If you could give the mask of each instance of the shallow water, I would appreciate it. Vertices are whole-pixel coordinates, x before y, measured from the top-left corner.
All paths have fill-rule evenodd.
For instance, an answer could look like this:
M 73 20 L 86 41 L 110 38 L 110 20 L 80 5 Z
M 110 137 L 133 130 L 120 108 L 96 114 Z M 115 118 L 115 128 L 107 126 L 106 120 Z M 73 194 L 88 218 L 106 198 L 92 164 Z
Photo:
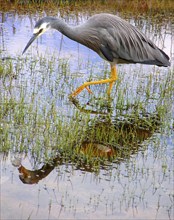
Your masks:
M 9 126 L 11 138 L 9 142 L 4 144 L 1 137 L 2 144 L 11 146 L 7 153 L 1 152 L 1 219 L 120 219 L 172 219 L 174 210 L 173 205 L 174 192 L 173 165 L 173 154 L 174 140 L 173 125 L 174 107 L 172 101 L 173 94 L 164 101 L 168 103 L 168 110 L 165 115 L 166 127 L 155 130 L 151 133 L 143 134 L 143 138 L 134 143 L 130 141 L 125 147 L 122 141 L 113 143 L 126 148 L 131 146 L 130 155 L 121 155 L 120 160 L 108 161 L 97 173 L 92 169 L 77 165 L 72 162 L 66 163 L 61 161 L 59 156 L 51 155 L 51 147 L 47 155 L 49 163 L 45 160 L 37 161 L 37 156 L 31 151 L 43 137 L 42 131 L 37 130 L 38 140 L 33 139 L 33 143 L 28 146 L 29 151 L 20 153 L 16 151 L 18 144 L 28 145 L 21 140 L 20 133 L 29 134 L 27 122 L 25 128 L 20 126 L 10 127 L 13 110 L 1 121 L 0 134 Z M 33 100 L 31 94 L 35 94 L 34 102 L 37 110 L 41 112 L 49 111 L 53 103 L 56 108 L 57 117 L 67 118 L 73 118 L 76 109 L 68 99 L 68 95 L 83 82 L 90 79 L 90 74 L 94 78 L 103 77 L 103 71 L 108 71 L 108 65 L 97 54 L 86 48 L 54 31 L 48 33 L 32 45 L 25 56 L 20 56 L 32 33 L 33 26 L 38 17 L 37 15 L 20 15 L 12 13 L 1 13 L 1 27 L 0 42 L 1 58 L 9 57 L 13 58 L 15 68 L 20 70 L 19 74 L 11 82 L 8 78 L 0 79 L 2 105 L 6 97 L 11 97 L 20 100 L 21 93 L 24 94 L 24 100 L 29 105 Z M 171 57 L 172 64 L 170 68 L 163 68 L 141 65 L 119 65 L 118 69 L 121 81 L 113 88 L 113 96 L 111 117 L 113 122 L 118 114 L 117 105 L 120 101 L 117 97 L 117 85 L 124 96 L 132 105 L 136 105 L 136 97 L 141 97 L 141 101 L 146 100 L 147 94 L 143 91 L 150 83 L 150 93 L 153 97 L 144 108 L 150 115 L 156 111 L 156 106 L 161 98 L 159 84 L 161 88 L 173 66 L 174 52 L 172 42 L 174 35 L 170 18 L 161 24 L 151 22 L 151 20 L 129 18 L 128 20 L 140 28 L 161 48 Z M 93 103 L 87 93 L 79 98 L 80 102 L 90 103 L 93 108 L 98 99 Z M 78 20 L 66 18 L 68 22 L 74 25 L 86 20 L 88 16 L 82 15 Z M 97 98 L 105 89 L 98 87 L 93 87 L 92 90 Z M 50 60 L 55 60 L 51 67 L 46 62 Z M 91 117 L 98 122 L 98 114 Z M 38 57 L 43 57 L 41 66 Z M 38 71 L 32 72 L 32 65 Z M 113 154 L 117 154 L 119 150 L 116 148 Z M 108 135 L 109 131 L 105 128 L 104 132 Z M 50 133 L 50 139 L 55 137 Z M 64 68 L 69 73 L 64 73 Z M 27 63 L 23 68 L 23 62 Z M 113 125 L 108 124 L 107 128 Z

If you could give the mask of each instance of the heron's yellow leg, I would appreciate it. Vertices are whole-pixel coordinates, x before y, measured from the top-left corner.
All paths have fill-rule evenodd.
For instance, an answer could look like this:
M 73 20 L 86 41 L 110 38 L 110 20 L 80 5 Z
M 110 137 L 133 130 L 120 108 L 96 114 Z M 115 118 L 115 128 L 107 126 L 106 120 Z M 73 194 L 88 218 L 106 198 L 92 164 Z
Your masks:
M 111 90 L 113 86 L 113 84 L 117 79 L 117 75 L 116 68 L 117 67 L 113 66 L 111 68 L 111 78 L 103 80 L 96 81 L 86 82 L 75 90 L 70 96 L 70 97 L 74 97 L 78 95 L 82 90 L 86 88 L 88 91 L 88 92 L 92 93 L 90 89 L 87 87 L 90 85 L 100 84 L 109 83 L 109 88 L 107 92 L 109 96 L 111 91 Z
M 87 87 L 86 86 L 87 91 L 92 94 L 92 91 Z
M 109 96 L 110 94 L 114 83 L 118 78 L 117 71 L 116 70 L 116 66 L 112 66 L 111 69 L 111 79 L 110 77 L 111 82 L 109 83 L 109 87 L 107 93 Z

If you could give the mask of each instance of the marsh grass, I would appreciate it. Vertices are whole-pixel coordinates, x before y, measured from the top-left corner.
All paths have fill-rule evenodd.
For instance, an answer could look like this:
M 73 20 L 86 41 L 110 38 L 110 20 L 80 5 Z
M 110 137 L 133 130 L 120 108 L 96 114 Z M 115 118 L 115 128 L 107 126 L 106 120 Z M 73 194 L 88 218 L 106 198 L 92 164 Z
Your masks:
M 12 77 L 13 76 L 13 72 L 12 61 L 9 59 L 8 61 L 8 57 L 7 59 L 1 60 L 0 61 L 0 75 L 1 79 L 3 77 L 9 76 Z
M 94 13 L 98 13 L 104 11 L 113 12 L 119 12 L 125 14 L 141 15 L 144 14 L 156 15 L 160 12 L 168 13 L 172 13 L 174 9 L 173 0 L 146 0 L 136 1 L 126 0 L 122 1 L 106 0 L 86 0 L 88 1 L 77 0 L 73 1 L 69 0 L 53 0 L 49 1 L 31 0 L 23 1 L 19 0 L 7 1 L 1 1 L 1 10 L 4 11 L 17 10 L 18 13 L 28 13 L 36 12 L 42 13 L 43 11 L 47 13 L 57 14 L 58 9 L 62 15 L 69 14 L 69 12 L 73 13 L 76 15 L 80 12 L 86 12 L 86 11 Z
M 89 113 L 79 111 L 72 103 L 68 101 L 68 95 L 75 86 L 71 86 L 74 81 L 70 75 L 71 71 L 68 60 L 57 60 L 54 56 L 48 59 L 42 56 L 23 59 L 19 58 L 15 60 L 8 59 L 1 63 L 0 69 L 3 69 L 1 76 L 0 113 L 0 135 L 1 141 L 0 152 L 23 152 L 30 153 L 34 157 L 38 164 L 42 161 L 49 161 L 53 159 L 57 153 L 61 156 L 63 163 L 70 163 L 79 168 L 97 172 L 102 167 L 107 168 L 109 160 L 110 162 L 128 159 L 131 155 L 137 152 L 142 142 L 152 136 L 154 132 L 159 131 L 171 122 L 171 100 L 173 96 L 173 72 L 169 70 L 162 81 L 150 75 L 146 78 L 145 83 L 139 83 L 131 88 L 126 82 L 123 75 L 116 85 L 114 100 L 110 101 L 104 98 L 104 103 L 101 99 L 91 98 L 85 107 L 99 110 L 96 116 Z M 88 145 L 110 150 L 114 153 L 111 155 L 94 155 L 93 150 Z M 100 89 L 93 87 L 94 91 L 97 96 L 101 96 L 105 88 Z M 79 99 L 81 104 L 86 100 L 88 95 L 83 94 Z M 158 82 L 158 88 L 154 92 L 154 85 Z M 108 73 L 108 66 L 104 65 L 106 74 Z M 104 108 L 106 110 L 104 116 L 102 113 Z M 93 77 L 91 73 L 90 79 Z M 86 148 L 89 148 L 87 153 Z

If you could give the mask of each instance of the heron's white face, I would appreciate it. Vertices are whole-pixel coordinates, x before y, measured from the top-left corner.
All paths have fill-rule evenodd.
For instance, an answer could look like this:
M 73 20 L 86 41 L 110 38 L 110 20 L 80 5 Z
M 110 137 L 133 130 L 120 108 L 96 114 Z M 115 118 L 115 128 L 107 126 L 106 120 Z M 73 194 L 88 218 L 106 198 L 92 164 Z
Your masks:
M 35 26 L 34 31 L 33 29 L 33 34 L 37 34 L 37 37 L 41 36 L 43 33 L 50 29 L 50 27 L 49 23 L 43 23 L 38 27 Z
M 50 25 L 50 23 L 48 22 L 43 22 L 41 19 L 35 26 L 33 33 L 33 36 L 31 38 L 23 51 L 24 54 L 25 52 L 35 39 L 36 39 L 40 36 L 45 32 L 51 28 Z

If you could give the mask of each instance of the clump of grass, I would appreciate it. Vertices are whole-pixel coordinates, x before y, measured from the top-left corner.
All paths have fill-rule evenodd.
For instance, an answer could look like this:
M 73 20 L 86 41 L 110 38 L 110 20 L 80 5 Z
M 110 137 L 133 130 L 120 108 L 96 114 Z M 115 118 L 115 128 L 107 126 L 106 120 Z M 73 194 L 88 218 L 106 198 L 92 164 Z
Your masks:
M 7 59 L 9 58 L 5 59 L 0 59 L 0 78 L 8 76 L 13 76 L 13 74 L 14 70 L 13 72 L 13 67 L 11 59 Z

